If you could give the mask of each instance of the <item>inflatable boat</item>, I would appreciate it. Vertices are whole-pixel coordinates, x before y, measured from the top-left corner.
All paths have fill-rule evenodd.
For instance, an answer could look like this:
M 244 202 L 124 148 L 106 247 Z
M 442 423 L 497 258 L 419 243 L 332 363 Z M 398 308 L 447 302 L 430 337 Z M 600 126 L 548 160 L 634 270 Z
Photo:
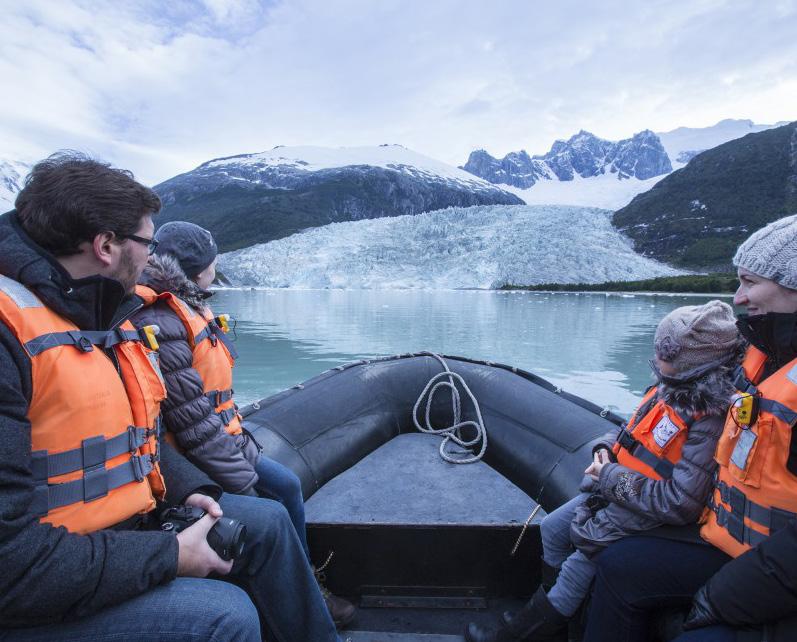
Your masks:
M 356 642 L 459 641 L 466 621 L 495 622 L 502 609 L 516 607 L 539 584 L 540 520 L 576 493 L 595 441 L 624 420 L 620 416 L 565 391 L 532 374 L 507 365 L 422 353 L 354 362 L 329 370 L 303 383 L 241 409 L 245 426 L 268 456 L 291 468 L 300 478 L 305 499 L 311 554 L 317 565 L 329 560 L 325 571 L 329 590 L 351 598 L 360 606 L 357 618 L 343 637 Z M 431 432 L 458 422 L 464 424 L 453 441 Z

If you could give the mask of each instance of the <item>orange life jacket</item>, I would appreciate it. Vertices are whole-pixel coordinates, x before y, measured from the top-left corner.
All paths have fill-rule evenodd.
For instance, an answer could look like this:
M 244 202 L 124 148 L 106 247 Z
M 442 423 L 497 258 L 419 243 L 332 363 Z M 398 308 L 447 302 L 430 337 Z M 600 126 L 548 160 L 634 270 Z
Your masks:
M 36 295 L 16 281 L 0 275 L 0 318 L 14 334 L 31 359 L 32 395 L 28 411 L 32 439 L 31 469 L 35 482 L 35 492 L 31 508 L 42 521 L 81 534 L 106 528 L 155 507 L 155 497 L 162 498 L 165 490 L 158 463 L 158 429 L 159 405 L 165 394 L 155 355 L 143 345 L 138 332 L 128 321 L 111 331 L 82 331 L 70 321 L 47 308 Z M 115 362 L 106 351 L 112 351 Z
M 797 421 L 797 358 L 762 381 L 766 355 L 751 345 L 737 374 L 735 385 L 741 395 L 751 395 L 756 408 L 751 412 L 732 405 L 717 447 L 715 458 L 719 465 L 708 509 L 704 512 L 701 534 L 705 540 L 734 557 L 757 545 L 797 516 L 797 477 L 787 469 L 793 427 Z
M 226 316 L 214 317 L 208 307 L 201 314 L 170 292 L 157 293 L 148 287 L 138 285 L 136 292 L 149 306 L 159 300 L 164 301 L 178 317 L 186 328 L 189 343 L 193 353 L 192 365 L 203 381 L 203 391 L 213 404 L 215 411 L 221 418 L 227 432 L 234 435 L 242 433 L 241 421 L 233 399 L 232 378 L 232 371 L 237 353 L 233 345 L 225 336 L 228 330 Z
M 621 429 L 613 449 L 619 464 L 641 473 L 648 477 L 658 480 L 671 478 L 676 464 L 680 460 L 683 446 L 687 438 L 689 428 L 696 417 L 687 416 L 683 417 L 662 401 L 656 399 L 657 387 L 653 386 L 647 392 L 628 424 Z

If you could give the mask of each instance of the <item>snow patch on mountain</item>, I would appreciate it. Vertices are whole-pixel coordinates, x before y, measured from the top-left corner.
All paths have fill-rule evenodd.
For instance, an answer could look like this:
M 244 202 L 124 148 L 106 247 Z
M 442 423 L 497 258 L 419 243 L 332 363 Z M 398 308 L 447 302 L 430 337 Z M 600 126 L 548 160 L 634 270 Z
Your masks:
M 24 162 L 11 160 L 0 160 L 0 213 L 13 208 L 17 193 L 21 190 L 24 180 L 31 168 L 29 164 Z
M 267 287 L 368 289 L 413 288 L 428 289 L 493 288 L 506 284 L 571 283 L 598 283 L 606 281 L 643 279 L 685 273 L 636 254 L 627 239 L 611 226 L 611 211 L 594 208 L 553 206 L 508 206 L 496 205 L 446 209 L 415 215 L 331 224 L 278 240 L 221 255 L 218 268 L 237 286 Z
M 532 189 L 522 189 L 511 186 L 503 186 L 506 190 L 515 194 L 529 205 L 567 205 L 617 210 L 630 203 L 637 194 L 647 191 L 663 178 L 659 176 L 645 180 L 633 179 L 618 181 L 615 175 L 606 174 L 589 178 L 575 176 L 572 181 L 540 180 Z
M 266 152 L 215 159 L 203 164 L 198 170 L 224 170 L 232 179 L 251 180 L 254 173 L 273 178 L 275 169 L 303 174 L 343 168 L 360 167 L 376 167 L 400 172 L 416 178 L 453 184 L 477 191 L 496 191 L 496 186 L 463 170 L 418 153 L 399 145 L 391 145 L 329 148 L 309 146 L 286 147 L 280 146 Z
M 756 124 L 750 119 L 725 119 L 712 126 L 699 128 L 680 127 L 670 131 L 657 134 L 673 165 L 673 170 L 684 166 L 696 155 L 701 152 L 752 133 L 756 133 L 787 124 L 787 120 L 774 124 Z

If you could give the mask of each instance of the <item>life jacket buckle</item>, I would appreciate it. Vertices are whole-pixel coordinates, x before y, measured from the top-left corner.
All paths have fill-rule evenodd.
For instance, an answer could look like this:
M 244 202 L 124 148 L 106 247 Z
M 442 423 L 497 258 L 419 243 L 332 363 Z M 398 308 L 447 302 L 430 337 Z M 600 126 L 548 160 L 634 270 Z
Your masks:
M 75 345 L 78 349 L 85 353 L 93 351 L 94 347 L 90 339 L 84 335 L 78 332 L 70 332 L 69 334 L 71 335 Z
M 141 457 L 137 455 L 133 455 L 130 460 L 133 471 L 134 476 L 137 482 L 141 482 L 145 480 L 144 469 Z
M 127 427 L 128 439 L 128 451 L 131 453 L 136 453 L 140 445 L 139 432 L 140 429 L 132 425 Z
M 637 442 L 624 426 L 618 434 L 617 441 L 621 447 L 626 449 L 627 451 L 632 452 Z

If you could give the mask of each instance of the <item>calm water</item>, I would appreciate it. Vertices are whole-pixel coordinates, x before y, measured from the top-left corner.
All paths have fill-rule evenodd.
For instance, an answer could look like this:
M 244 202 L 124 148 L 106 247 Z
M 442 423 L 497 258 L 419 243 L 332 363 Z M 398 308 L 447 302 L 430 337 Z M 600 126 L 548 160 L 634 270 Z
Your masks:
M 618 295 L 476 291 L 356 290 L 269 290 L 247 291 L 226 290 L 217 292 L 212 301 L 215 313 L 228 312 L 237 319 L 237 346 L 240 354 L 233 379 L 239 405 L 270 395 L 307 379 L 335 365 L 357 359 L 425 350 L 510 364 L 534 372 L 565 389 L 624 414 L 630 413 L 651 379 L 648 361 L 652 355 L 653 334 L 658 320 L 677 306 L 701 304 L 713 297 L 705 296 Z

